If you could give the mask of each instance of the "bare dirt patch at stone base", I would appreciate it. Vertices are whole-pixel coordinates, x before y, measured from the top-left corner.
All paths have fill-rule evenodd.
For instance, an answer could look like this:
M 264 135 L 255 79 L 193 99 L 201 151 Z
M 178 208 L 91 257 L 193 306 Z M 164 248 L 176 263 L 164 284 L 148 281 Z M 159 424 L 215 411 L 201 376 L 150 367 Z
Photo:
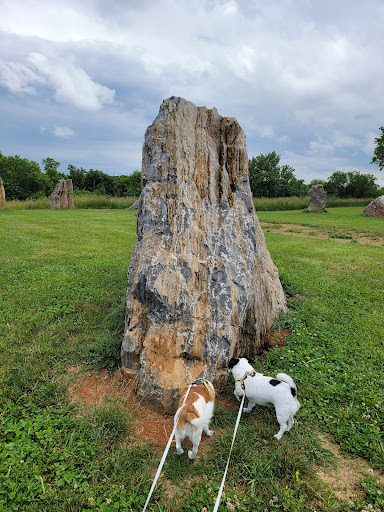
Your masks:
M 174 423 L 174 415 L 160 414 L 145 406 L 145 399 L 139 399 L 135 394 L 135 381 L 126 379 L 119 370 L 109 376 L 107 371 L 103 371 L 99 373 L 88 373 L 72 384 L 69 388 L 69 394 L 73 402 L 81 403 L 88 408 L 100 404 L 104 401 L 115 399 L 119 399 L 126 405 L 127 411 L 133 418 L 132 431 L 132 438 L 137 441 L 144 442 L 150 441 L 155 445 L 162 447 L 166 446 L 173 429 Z M 223 399 L 218 398 L 215 403 L 226 408 L 232 407 L 224 396 Z M 203 435 L 201 441 L 201 447 L 209 438 Z M 173 439 L 172 444 L 176 443 Z
M 360 487 L 359 482 L 368 476 L 374 476 L 380 483 L 384 483 L 384 475 L 380 474 L 372 469 L 366 460 L 358 457 L 346 457 L 341 454 L 338 445 L 325 436 L 320 436 L 325 447 L 329 449 L 336 457 L 337 465 L 334 467 L 317 469 L 317 474 L 320 479 L 329 486 L 338 498 L 344 500 L 353 500 L 360 498 L 364 495 L 363 491 Z

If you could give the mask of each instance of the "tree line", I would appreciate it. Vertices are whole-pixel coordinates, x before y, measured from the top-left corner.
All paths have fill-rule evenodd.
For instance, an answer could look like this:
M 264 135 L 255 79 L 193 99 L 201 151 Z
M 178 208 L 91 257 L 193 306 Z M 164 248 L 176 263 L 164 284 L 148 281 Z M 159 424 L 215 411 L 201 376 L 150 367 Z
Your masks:
M 99 170 L 91 169 L 87 171 L 83 168 L 78 168 L 74 165 L 68 165 L 68 173 L 63 173 L 58 170 L 60 163 L 50 157 L 43 160 L 43 171 L 36 162 L 17 156 L 4 156 L 0 151 L 0 176 L 2 177 L 7 199 L 11 200 L 15 199 L 22 200 L 49 196 L 54 190 L 58 181 L 62 179 L 72 179 L 74 192 L 90 192 L 118 197 L 128 196 L 137 197 L 141 194 L 141 172 L 135 171 L 129 175 L 111 176 Z
M 297 179 L 294 175 L 295 170 L 288 165 L 280 165 L 280 156 L 274 152 L 264 155 L 262 154 L 249 160 L 249 172 L 251 191 L 255 197 L 270 197 L 270 198 L 295 196 L 302 197 L 308 195 L 310 187 L 315 184 L 322 184 L 328 196 L 343 198 L 371 198 L 384 193 L 382 188 L 380 192 L 378 185 L 375 182 L 376 177 L 371 174 L 363 174 L 357 171 L 344 172 L 336 171 L 329 177 L 327 181 L 321 180 L 312 180 L 309 184 L 305 184 L 303 179 Z
M 0 176 L 2 177 L 8 200 L 16 199 L 23 200 L 49 196 L 55 188 L 57 183 L 60 179 L 72 179 L 75 193 L 88 192 L 117 197 L 138 197 L 141 192 L 141 172 L 136 170 L 132 174 L 115 176 L 109 175 L 99 170 L 78 168 L 74 165 L 68 165 L 68 173 L 63 173 L 58 170 L 60 163 L 50 157 L 43 160 L 43 171 L 37 163 L 18 156 L 4 156 L 0 151 Z M 384 194 L 384 189 L 380 191 L 373 175 L 369 174 L 362 174 L 358 171 L 346 172 L 336 171 L 326 181 L 320 180 L 315 180 L 305 185 L 304 180 L 295 178 L 295 169 L 288 165 L 280 165 L 280 155 L 272 152 L 265 155 L 261 154 L 249 160 L 249 172 L 250 186 L 254 197 L 266 197 L 270 198 L 295 196 L 302 197 L 308 195 L 310 187 L 314 184 L 319 183 L 323 185 L 325 190 L 329 196 L 344 198 L 369 198 Z M 383 145 L 384 143 L 384 128 L 383 130 Z

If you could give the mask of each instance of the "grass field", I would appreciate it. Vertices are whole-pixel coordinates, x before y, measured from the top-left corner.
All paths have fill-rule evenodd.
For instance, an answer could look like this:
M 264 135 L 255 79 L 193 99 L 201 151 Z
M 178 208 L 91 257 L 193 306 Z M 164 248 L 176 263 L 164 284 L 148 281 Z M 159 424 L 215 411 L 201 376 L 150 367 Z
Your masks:
M 137 199 L 136 197 L 117 197 L 105 196 L 93 193 L 75 193 L 73 197 L 75 209 L 129 209 Z M 306 209 L 309 205 L 309 197 L 283 197 L 281 198 L 254 198 L 254 203 L 256 211 L 280 211 L 287 210 Z M 17 200 L 7 201 L 5 205 L 5 209 L 20 210 L 25 210 L 50 209 L 50 197 L 43 197 L 38 199 Z M 374 198 L 369 199 L 365 198 L 361 199 L 353 198 L 342 199 L 338 198 L 328 198 L 327 203 L 327 207 L 337 207 L 360 206 L 364 209 Z
M 118 365 L 123 326 L 127 270 L 136 235 L 136 212 L 120 209 L 59 211 L 6 209 L 0 212 L 0 299 L 0 511 L 141 511 L 162 453 L 157 446 L 135 440 L 130 413 L 126 414 L 127 404 L 119 398 L 87 409 L 68 401 L 68 387 L 75 375 L 104 368 L 112 370 Z M 302 211 L 257 212 L 265 232 L 267 244 L 289 298 L 289 313 L 276 321 L 275 329 L 291 331 L 285 345 L 271 350 L 255 361 L 258 371 L 274 375 L 281 370 L 291 374 L 298 385 L 301 405 L 294 428 L 278 442 L 273 437 L 278 427 L 272 410 L 260 407 L 240 422 L 220 511 L 343 511 L 384 510 L 384 486 L 378 475 L 384 471 L 384 315 L 384 264 L 384 220 L 361 217 L 362 207 L 329 208 L 327 214 L 307 214 Z M 216 408 L 214 423 L 215 433 L 194 462 L 170 452 L 159 485 L 151 501 L 151 511 L 211 511 L 224 469 L 237 413 L 236 408 Z M 334 457 L 322 443 L 320 435 L 336 442 L 346 457 L 363 457 L 375 472 L 361 479 L 352 504 L 339 498 L 317 475 L 319 465 L 331 472 Z M 224 393 L 232 397 L 233 385 L 230 381 Z

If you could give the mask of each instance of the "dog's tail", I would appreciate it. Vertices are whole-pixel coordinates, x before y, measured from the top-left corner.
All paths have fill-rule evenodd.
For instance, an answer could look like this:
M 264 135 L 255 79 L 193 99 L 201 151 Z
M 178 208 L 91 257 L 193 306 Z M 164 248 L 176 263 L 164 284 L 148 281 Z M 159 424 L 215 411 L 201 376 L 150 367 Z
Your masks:
M 214 407 L 214 403 L 213 401 L 209 401 L 204 408 L 200 416 L 190 420 L 191 424 L 198 428 L 203 428 L 203 429 L 208 427 L 213 415 Z
M 297 387 L 295 383 L 292 378 L 288 375 L 284 373 L 278 373 L 276 377 L 277 379 L 286 383 L 290 386 L 292 396 L 297 399 L 298 392 Z

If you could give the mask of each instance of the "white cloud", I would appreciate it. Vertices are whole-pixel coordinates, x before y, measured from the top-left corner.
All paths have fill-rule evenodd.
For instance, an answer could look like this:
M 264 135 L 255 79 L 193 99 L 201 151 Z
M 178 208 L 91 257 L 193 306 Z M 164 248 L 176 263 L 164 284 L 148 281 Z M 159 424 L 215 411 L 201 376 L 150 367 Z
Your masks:
M 115 91 L 92 80 L 85 71 L 69 62 L 59 61 L 55 62 L 38 53 L 31 53 L 28 60 L 31 65 L 47 81 L 55 91 L 55 99 L 59 102 L 73 105 L 82 110 L 98 110 L 105 104 L 110 104 L 114 102 Z
M 94 111 L 114 102 L 115 91 L 95 81 L 81 68 L 72 64 L 70 60 L 50 59 L 39 53 L 31 53 L 27 59 L 27 63 L 0 61 L 0 85 L 4 86 L 11 92 L 15 94 L 37 94 L 37 86 L 49 86 L 54 92 L 54 97 L 58 102 L 74 106 L 82 110 Z
M 54 135 L 57 137 L 67 139 L 72 137 L 76 134 L 75 133 L 71 128 L 65 127 L 55 127 L 53 131 Z
M 0 61 L 0 84 L 6 87 L 14 94 L 35 94 L 36 92 L 35 85 L 41 85 L 45 83 L 46 80 L 28 66 L 22 63 Z

